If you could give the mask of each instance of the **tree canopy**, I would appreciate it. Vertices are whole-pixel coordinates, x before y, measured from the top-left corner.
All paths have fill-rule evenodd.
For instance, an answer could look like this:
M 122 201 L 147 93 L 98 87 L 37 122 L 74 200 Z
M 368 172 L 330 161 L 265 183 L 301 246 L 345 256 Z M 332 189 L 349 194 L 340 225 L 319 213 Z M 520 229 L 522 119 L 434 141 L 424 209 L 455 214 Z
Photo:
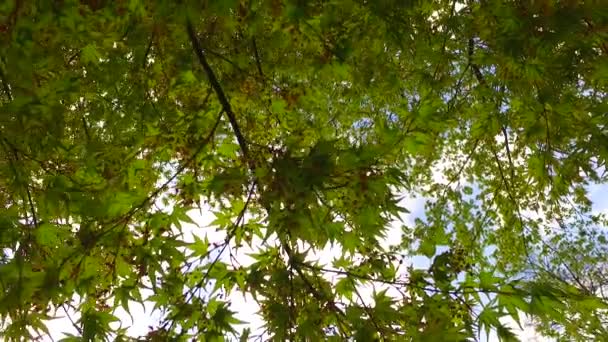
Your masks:
M 73 322 L 78 333 L 65 341 L 129 340 L 176 341 L 270 340 L 441 341 L 478 341 L 491 331 L 503 342 L 517 339 L 506 318 L 522 323 L 530 317 L 540 333 L 563 340 L 608 339 L 608 308 L 604 295 L 608 249 L 604 215 L 594 210 L 588 187 L 605 183 L 608 158 L 608 8 L 599 1 L 371 1 L 229 0 L 185 1 L 91 0 L 33 1 L 13 0 L 0 3 L 0 248 L 0 332 L 6 341 L 43 338 L 58 308 L 71 307 L 80 317 Z M 115 325 L 117 308 L 129 309 L 129 302 L 152 302 L 163 318 L 144 336 L 129 336 L 125 327 Z M 237 319 L 229 298 L 232 293 L 247 293 L 259 306 L 263 326 L 256 329 Z M 212 226 L 196 228 L 192 239 L 182 231 L 196 208 L 213 211 Z M 412 223 L 403 219 L 411 197 L 426 198 L 425 212 Z M 329 263 L 318 261 L 319 252 L 329 247 L 337 256 Z M 411 263 L 415 255 L 429 258 L 429 268 Z M 214 242 L 206 234 L 214 229 L 224 234 Z M 386 239 L 390 230 L 396 229 L 400 239 Z M 246 261 L 238 251 L 253 250 Z

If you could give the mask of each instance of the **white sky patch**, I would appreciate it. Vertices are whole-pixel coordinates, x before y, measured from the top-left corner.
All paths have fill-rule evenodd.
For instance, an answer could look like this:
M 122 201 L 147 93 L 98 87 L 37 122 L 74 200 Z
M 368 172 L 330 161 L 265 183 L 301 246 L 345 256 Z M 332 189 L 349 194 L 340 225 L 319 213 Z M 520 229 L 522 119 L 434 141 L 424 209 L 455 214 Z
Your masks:
M 133 302 L 129 305 L 131 317 L 120 307 L 115 313 L 123 327 L 128 327 L 129 336 L 145 336 L 149 330 L 148 326 L 157 326 L 162 316 L 159 311 L 152 311 L 153 303 L 149 302 L 142 304 Z M 210 206 L 203 206 L 202 210 L 194 209 L 188 212 L 195 224 L 184 223 L 182 227 L 183 239 L 190 242 L 194 241 L 194 236 L 208 239 L 210 243 L 224 241 L 227 232 L 219 230 L 209 226 L 215 218 Z M 414 197 L 406 193 L 399 205 L 409 210 L 411 213 L 402 214 L 400 218 L 402 222 L 396 220 L 389 226 L 385 236 L 380 244 L 384 247 L 400 243 L 402 234 L 402 225 L 413 225 L 415 219 L 424 214 L 424 205 L 429 199 L 422 197 Z M 233 291 L 227 297 L 231 309 L 237 312 L 236 317 L 246 323 L 237 329 L 252 328 L 252 334 L 259 332 L 264 323 L 258 313 L 259 307 L 250 294 Z M 57 311 L 58 318 L 48 322 L 51 338 L 45 337 L 44 341 L 58 340 L 64 337 L 63 332 L 78 334 L 66 314 L 61 309 Z M 389 295 L 399 300 L 403 295 L 393 287 L 375 283 L 368 282 L 358 287 L 359 294 L 366 305 L 373 306 L 373 292 L 387 289 Z M 513 329 L 522 341 L 552 341 L 538 335 L 532 326 L 522 319 L 522 330 L 511 318 L 503 318 L 502 322 Z M 593 212 L 608 212 L 608 185 L 594 185 L 589 187 L 589 194 L 594 205 Z M 323 249 L 312 252 L 308 260 L 316 260 L 324 267 L 332 269 L 332 261 L 342 253 L 339 248 L 328 243 Z M 450 183 L 453 188 L 466 180 L 462 178 L 451 182 L 443 175 L 443 171 L 465 160 L 466 156 L 462 155 L 455 161 L 442 161 L 433 167 L 433 180 L 439 183 L 446 184 Z M 245 244 L 237 249 L 233 249 L 233 253 L 241 265 L 247 266 L 254 260 L 249 256 L 263 247 L 261 239 L 255 237 L 250 246 Z M 411 257 L 406 259 L 399 269 L 399 277 L 407 278 L 406 266 L 411 265 L 417 268 L 428 269 L 432 260 L 425 257 Z M 329 280 L 336 282 L 343 276 L 333 274 L 327 274 Z M 230 260 L 229 253 L 224 253 L 219 260 L 229 264 Z M 542 213 L 522 212 L 525 216 L 542 216 Z M 486 341 L 498 341 L 496 335 L 492 332 Z M 79 316 L 73 311 L 69 313 L 75 323 Z M 352 300 L 360 302 L 358 296 L 354 295 Z M 144 299 L 150 293 L 141 292 Z M 516 159 L 515 163 L 520 164 L 522 161 Z M 171 210 L 166 206 L 164 210 Z
M 128 327 L 129 336 L 145 336 L 149 330 L 148 326 L 156 326 L 162 317 L 159 311 L 152 311 L 153 303 L 145 301 L 143 305 L 132 301 L 129 306 L 132 319 L 121 307 L 114 313 L 121 321 L 123 327 Z M 189 215 L 197 224 L 183 224 L 182 230 L 185 241 L 193 241 L 194 234 L 200 238 L 207 237 L 210 242 L 223 242 L 225 238 L 225 232 L 208 226 L 215 218 L 209 207 L 204 207 L 201 213 L 198 209 L 189 211 Z M 263 324 L 261 317 L 256 313 L 260 308 L 249 294 L 244 294 L 238 291 L 233 291 L 226 299 L 231 303 L 230 308 L 237 312 L 236 317 L 246 323 L 236 329 L 251 328 L 253 334 L 260 331 Z M 69 319 L 62 310 L 58 310 L 57 315 L 62 317 L 48 322 L 48 326 L 52 339 L 45 337 L 44 341 L 58 340 L 65 337 L 64 332 L 78 334 Z M 366 305 L 373 306 L 373 292 L 388 289 L 387 294 L 397 299 L 401 298 L 402 294 L 390 286 L 369 282 L 358 287 L 361 297 Z M 419 216 L 423 210 L 426 199 L 406 196 L 399 204 L 408 209 L 411 213 L 402 215 L 403 224 L 413 224 L 415 218 Z M 512 328 L 522 341 L 552 341 L 538 335 L 532 326 L 522 322 L 523 330 L 510 318 L 503 318 L 503 322 Z M 341 250 L 328 244 L 322 249 L 311 254 L 309 260 L 318 260 L 320 264 L 331 268 L 332 261 L 341 254 Z M 249 265 L 253 260 L 248 254 L 255 253 L 262 245 L 260 239 L 254 239 L 251 246 L 244 245 L 235 252 L 236 257 L 242 265 Z M 389 227 L 382 245 L 387 246 L 401 241 L 401 222 L 397 221 Z M 401 267 L 401 276 L 406 276 L 405 271 L 408 263 L 417 268 L 428 268 L 430 264 L 430 259 L 424 257 L 420 258 L 410 258 Z M 608 210 L 608 199 L 600 189 L 592 188 L 590 192 L 593 200 L 606 204 L 602 210 Z M 229 263 L 229 253 L 224 253 L 220 260 Z M 487 341 L 497 341 L 497 337 L 492 332 Z M 76 323 L 78 315 L 73 311 L 69 314 Z M 331 280 L 336 281 L 341 277 L 334 275 Z M 358 297 L 353 295 L 353 300 L 360 301 Z M 144 298 L 149 293 L 141 293 Z

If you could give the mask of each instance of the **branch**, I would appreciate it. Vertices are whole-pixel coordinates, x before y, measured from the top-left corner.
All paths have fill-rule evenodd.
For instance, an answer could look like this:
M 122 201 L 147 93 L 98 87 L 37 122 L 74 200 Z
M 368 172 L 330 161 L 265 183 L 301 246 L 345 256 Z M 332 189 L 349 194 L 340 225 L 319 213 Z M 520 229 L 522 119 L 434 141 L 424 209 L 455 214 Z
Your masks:
M 0 80 L 2 84 L 2 87 L 10 102 L 11 101 L 13 100 L 9 85 L 6 80 L 6 77 L 2 68 L 0 66 Z
M 290 291 L 289 298 L 289 329 L 290 341 L 295 341 L 294 331 L 295 323 L 295 312 L 296 310 L 294 300 L 294 286 L 293 282 L 294 278 L 293 271 L 294 269 L 293 264 L 290 263 L 289 282 L 289 293 Z
M 254 170 L 255 168 L 249 158 L 249 152 L 247 143 L 239 127 L 236 117 L 226 96 L 215 74 L 207 60 L 204 52 L 198 39 L 191 22 L 188 19 L 186 26 L 191 43 L 196 54 L 213 88 L 224 111 L 228 118 L 244 157 L 249 163 L 250 169 Z
M 541 242 L 547 249 L 551 251 L 560 264 L 562 264 L 566 270 L 572 278 L 580 287 L 586 294 L 593 294 L 589 287 L 587 287 L 571 268 L 566 261 L 561 258 L 556 258 L 559 254 L 556 248 L 552 246 L 543 239 L 541 239 Z M 564 283 L 568 284 L 563 278 L 552 272 L 548 269 L 545 268 L 541 269 L 551 276 Z M 558 223 L 562 229 L 566 230 L 561 220 Z
M 32 217 L 34 225 L 34 227 L 38 228 L 38 222 L 34 206 L 30 189 L 29 184 L 25 184 L 26 193 L 28 202 L 32 213 Z M 6 80 L 6 78 L 3 70 L 0 66 L 0 80 L 2 84 L 3 89 L 7 96 L 10 102 L 13 98 L 10 89 L 10 87 Z M 18 161 L 18 156 L 16 148 L 11 148 L 13 154 L 16 162 Z M 12 167 L 16 177 L 19 178 L 17 174 L 16 168 L 14 166 L 12 162 L 11 163 Z M 9 140 L 3 139 L 9 144 L 7 145 L 12 146 L 8 141 Z
M 347 335 L 340 323 L 344 324 L 344 319 L 346 315 L 336 304 L 333 299 L 327 297 L 320 291 L 316 289 L 302 270 L 300 266 L 305 264 L 296 260 L 293 256 L 292 250 L 286 242 L 281 239 L 281 244 L 284 250 L 288 257 L 288 261 L 290 265 L 296 272 L 302 280 L 312 295 L 317 301 L 321 302 L 325 302 L 328 308 L 335 313 L 338 320 L 337 326 L 340 331 L 341 335 L 345 338 Z
M 36 213 L 35 207 L 33 202 L 31 193 L 30 189 L 29 184 L 26 184 L 25 189 L 26 187 L 26 192 L 30 208 L 32 214 L 33 224 L 34 222 L 34 227 L 38 228 L 39 224 Z
M 604 54 L 608 54 L 608 46 L 605 42 L 601 42 L 600 45 L 600 47 Z M 592 31 L 594 30 L 594 26 L 591 21 L 587 18 L 584 18 L 584 20 L 590 30 Z
M 228 232 L 221 249 L 214 259 L 209 265 L 203 277 L 188 291 L 185 299 L 185 303 L 189 303 L 194 297 L 196 291 L 207 285 L 209 275 L 221 257 L 236 233 L 238 227 L 240 226 L 252 197 L 254 192 L 255 184 L 250 188 L 248 196 L 243 208 L 239 213 L 235 221 Z M 176 323 L 176 318 L 180 313 L 179 309 L 172 317 L 168 317 L 163 326 L 164 329 L 170 323 L 169 330 L 173 329 Z
M 168 180 L 149 195 L 138 205 L 134 207 L 114 224 L 104 230 L 102 230 L 93 238 L 96 242 L 102 237 L 109 233 L 123 223 L 130 221 L 131 218 L 147 204 L 154 199 L 176 178 L 192 163 L 203 149 L 211 140 L 215 133 L 215 132 L 221 121 L 223 110 L 221 110 L 213 127 L 209 133 L 201 143 L 197 149 L 183 164 L 178 167 L 176 171 Z M 74 252 L 64 258 L 59 267 L 60 269 L 73 257 L 79 253 L 79 250 L 74 250 Z
M 441 51 L 441 55 L 443 56 L 445 52 L 447 42 L 448 38 L 452 34 L 450 29 L 447 29 L 445 33 L 442 45 Z M 455 11 L 456 1 L 452 1 L 450 12 L 450 16 L 449 17 L 448 22 L 453 18 Z M 435 80 L 439 71 L 441 65 L 443 64 L 439 63 L 438 63 L 434 71 L 433 76 L 433 80 Z
M 357 279 L 362 280 L 381 283 L 389 285 L 408 286 L 412 286 L 412 284 L 408 282 L 404 281 L 393 281 L 377 278 L 371 277 L 366 275 L 358 274 L 349 271 L 345 271 L 337 269 L 329 269 L 321 267 L 311 265 L 307 263 L 301 262 L 296 262 L 300 265 L 309 269 L 314 270 L 320 272 L 334 273 L 335 274 L 344 275 L 348 277 Z
M 357 296 L 361 302 L 361 306 L 362 305 L 377 331 L 380 336 L 381 336 L 383 341 L 386 341 L 386 337 L 384 335 L 383 330 L 378 323 L 371 309 L 365 302 L 356 286 L 356 285 L 355 281 L 351 278 L 349 276 L 349 280 L 353 286 L 354 291 Z
M 82 122 L 84 130 L 85 135 L 87 139 L 87 141 L 91 142 L 91 138 L 89 130 L 87 120 L 86 122 L 86 118 L 83 114 L 82 118 Z
M 325 296 L 312 285 L 308 278 L 303 272 L 299 265 L 306 265 L 305 263 L 299 262 L 293 257 L 293 253 L 290 247 L 286 243 L 282 242 L 283 249 L 284 249 L 287 255 L 289 260 L 289 264 L 292 265 L 295 270 L 308 288 L 315 299 L 326 302 L 330 308 L 332 308 L 337 313 L 342 316 L 345 316 L 344 312 L 337 307 L 333 300 L 324 298 Z
M 265 77 L 262 68 L 261 64 L 261 60 L 259 54 L 255 38 L 252 38 L 252 44 L 257 67 L 259 73 L 261 77 L 263 82 L 265 82 Z
M 233 61 L 229 59 L 220 53 L 209 49 L 207 49 L 207 52 L 211 55 L 223 60 L 224 61 L 228 63 L 234 68 L 240 72 L 243 73 L 247 72 L 244 70 L 237 64 Z
M 477 148 L 479 143 L 480 138 L 476 138 L 470 151 L 467 156 L 465 160 L 460 166 L 456 173 L 454 175 L 449 181 L 440 198 L 444 198 L 449 188 L 454 182 L 458 181 L 458 185 L 461 184 L 459 180 L 462 174 L 462 173 L 471 160 L 476 151 Z
M 147 65 L 148 57 L 151 51 L 153 44 L 153 43 L 155 36 L 155 32 L 153 31 L 150 37 L 150 39 L 144 55 L 142 62 L 142 68 L 145 68 Z
M 485 86 L 487 85 L 482 73 L 481 72 L 479 67 L 477 64 L 473 63 L 472 58 L 474 52 L 474 48 L 475 46 L 473 38 L 471 38 L 470 40 L 469 38 L 468 54 L 469 60 L 469 64 L 473 70 L 476 77 L 480 84 L 484 85 Z
M 521 213 L 519 203 L 515 198 L 511 190 L 510 183 L 506 179 L 500 160 L 497 153 L 491 145 L 492 152 L 497 165 L 501 179 L 506 189 L 508 197 L 514 204 L 522 231 L 526 228 L 525 227 Z M 468 51 L 469 57 L 469 63 L 480 85 L 489 88 L 484 77 L 479 68 L 472 60 L 472 57 L 475 45 L 472 37 L 469 41 Z M 513 183 L 514 173 L 514 168 L 509 147 L 508 135 L 505 127 L 501 124 L 501 131 L 504 135 L 507 158 L 510 165 L 511 181 Z M 530 255 L 527 247 L 528 245 L 526 239 L 525 234 L 522 234 L 522 239 L 524 247 L 524 251 L 528 260 L 530 261 Z M 499 106 L 502 101 L 499 101 Z
M 348 277 L 396 286 L 401 286 L 415 288 L 420 290 L 438 293 L 447 293 L 453 295 L 471 294 L 475 293 L 498 294 L 508 296 L 519 296 L 523 293 L 521 289 L 515 289 L 510 291 L 488 288 L 479 288 L 469 285 L 461 285 L 459 289 L 447 291 L 426 286 L 421 286 L 405 281 L 390 281 L 371 277 L 363 275 L 358 275 L 351 272 L 335 269 L 329 269 L 308 264 L 302 262 L 298 262 L 299 265 L 320 272 L 324 272 L 344 275 Z M 555 296 L 559 298 L 570 298 L 569 295 L 556 293 Z
M 206 284 L 207 279 L 212 269 L 219 260 L 229 243 L 232 238 L 235 234 L 242 221 L 250 203 L 255 189 L 255 184 L 250 189 L 248 196 L 243 208 L 239 213 L 236 220 L 233 224 L 224 241 L 224 245 L 216 257 L 210 265 L 207 270 L 205 274 L 202 278 L 194 287 L 195 288 L 207 285 Z M 188 300 L 185 301 L 188 302 Z
M 511 190 L 510 183 L 506 179 L 500 160 L 497 153 L 493 147 L 494 146 L 490 146 L 495 160 L 496 161 L 501 179 L 506 189 L 509 199 L 513 202 L 522 231 L 522 233 L 525 229 L 524 223 L 520 209 L 519 202 L 515 198 Z M 525 234 L 522 234 L 522 240 L 526 257 L 531 264 L 534 264 L 531 262 L 530 255 L 528 249 L 528 245 Z
M 25 188 L 26 192 L 27 200 L 23 197 L 24 205 L 26 201 L 30 208 L 32 216 L 34 227 L 38 228 L 38 222 L 36 214 L 35 207 L 33 202 L 29 183 L 23 180 L 15 165 L 15 163 L 19 162 L 19 157 L 17 149 L 13 147 L 10 143 L 6 138 L 2 138 L 4 145 L 5 150 L 8 154 L 9 147 L 14 158 L 9 158 L 9 162 L 17 183 Z M 27 209 L 24 209 L 25 211 L 26 220 L 29 221 L 28 216 Z M 29 229 L 28 232 L 29 235 Z
M 83 333 L 82 328 L 76 324 L 76 323 L 73 319 L 68 311 L 69 310 L 65 308 L 65 303 L 61 305 L 61 307 L 64 311 L 65 312 L 67 317 L 74 328 L 81 334 Z

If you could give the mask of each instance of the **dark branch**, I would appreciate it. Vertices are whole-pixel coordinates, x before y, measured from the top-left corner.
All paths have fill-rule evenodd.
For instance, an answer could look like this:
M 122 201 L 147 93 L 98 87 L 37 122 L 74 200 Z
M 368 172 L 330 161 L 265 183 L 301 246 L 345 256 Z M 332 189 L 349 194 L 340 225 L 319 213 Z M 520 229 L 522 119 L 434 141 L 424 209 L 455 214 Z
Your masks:
M 0 66 L 0 80 L 2 84 L 2 87 L 7 97 L 8 97 L 9 101 L 11 101 L 13 100 L 9 84 L 7 82 L 6 77 L 4 73 L 4 71 Z
M 145 68 L 147 65 L 148 57 L 151 51 L 153 44 L 153 43 L 155 36 L 154 31 L 151 35 L 147 48 L 142 61 L 142 68 Z
M 468 51 L 469 63 L 475 75 L 475 76 L 480 84 L 485 86 L 486 82 L 480 70 L 479 66 L 472 61 L 472 58 L 474 53 L 475 45 L 474 40 L 472 37 L 469 41 Z
M 250 168 L 254 169 L 253 165 L 249 159 L 249 152 L 247 143 L 239 127 L 236 117 L 226 96 L 215 74 L 207 60 L 204 52 L 195 32 L 191 22 L 189 20 L 186 26 L 194 50 L 215 92 L 225 113 L 228 118 L 237 140 L 244 157 L 249 162 Z
M 84 130 L 85 135 L 87 139 L 87 141 L 90 141 L 91 139 L 90 133 L 89 131 L 88 124 L 84 115 L 82 117 L 82 122 Z
M 358 289 L 357 289 L 355 281 L 350 277 L 348 277 L 350 282 L 353 286 L 354 291 L 357 296 L 375 328 L 384 341 L 387 339 L 384 335 L 383 329 L 381 327 L 378 323 L 373 312 L 370 307 L 366 304 Z
M 221 110 L 213 127 L 209 133 L 201 143 L 195 152 L 183 163 L 178 167 L 176 171 L 168 180 L 149 195 L 138 205 L 134 207 L 127 213 L 112 225 L 106 229 L 101 231 L 93 237 L 94 241 L 100 241 L 98 240 L 122 224 L 127 223 L 132 219 L 135 214 L 141 210 L 154 199 L 164 190 L 168 187 L 170 183 L 174 180 L 195 160 L 198 155 L 211 140 L 213 137 L 221 120 L 223 110 Z M 68 261 L 80 252 L 76 250 L 61 261 L 59 268 L 60 270 Z
M 230 242 L 236 233 L 238 228 L 243 221 L 244 217 L 254 193 L 255 184 L 250 188 L 248 196 L 243 208 L 242 208 L 227 234 L 224 240 L 223 245 L 213 260 L 209 265 L 203 277 L 189 290 L 186 296 L 185 302 L 188 303 L 193 300 L 197 290 L 203 288 L 207 285 L 209 276 L 211 272 L 229 245 Z M 164 329 L 169 324 L 169 330 L 173 329 L 176 323 L 176 318 L 180 312 L 179 310 L 172 316 L 167 318 L 163 326 Z
M 261 64 L 261 60 L 259 54 L 255 38 L 252 38 L 252 44 L 254 52 L 255 59 L 256 61 L 256 65 L 259 73 L 261 77 L 263 82 L 265 82 L 265 77 L 262 68 Z
M 30 190 L 30 186 L 28 182 L 24 182 L 17 170 L 12 159 L 10 163 L 15 176 L 17 181 L 24 187 L 26 191 L 27 201 L 30 208 L 33 223 L 36 228 L 39 226 L 35 208 Z M 10 149 L 14 159 L 15 163 L 19 162 L 19 152 L 16 147 L 10 143 L 9 139 L 3 138 L 3 140 L 8 148 Z M 5 89 L 10 100 L 12 100 L 12 96 L 9 89 Z M 3 86 L 7 86 L 4 80 L 4 76 L 3 72 L 0 76 L 2 79 Z

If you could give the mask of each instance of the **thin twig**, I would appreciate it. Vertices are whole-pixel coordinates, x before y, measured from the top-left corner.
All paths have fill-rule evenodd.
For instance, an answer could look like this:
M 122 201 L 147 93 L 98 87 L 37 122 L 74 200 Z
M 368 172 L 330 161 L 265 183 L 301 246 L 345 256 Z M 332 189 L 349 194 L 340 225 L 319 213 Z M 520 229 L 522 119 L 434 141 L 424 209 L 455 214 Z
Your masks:
M 380 335 L 382 338 L 382 340 L 386 341 L 386 337 L 384 335 L 383 330 L 379 324 L 378 323 L 372 311 L 368 305 L 365 302 L 356 286 L 356 284 L 352 278 L 347 276 L 350 282 L 352 283 L 353 287 L 355 293 L 359 299 L 362 305 L 377 331 Z
M 473 56 L 475 47 L 474 39 L 472 37 L 470 40 L 469 38 L 468 52 L 469 60 L 469 64 L 473 70 L 474 73 L 478 81 L 481 85 L 486 86 L 487 84 L 480 70 L 479 66 L 472 61 Z
M 165 190 L 170 183 L 176 178 L 195 160 L 198 155 L 211 140 L 221 121 L 223 110 L 221 110 L 213 127 L 209 133 L 201 143 L 195 152 L 183 163 L 178 167 L 176 171 L 168 180 L 149 195 L 138 205 L 134 207 L 122 217 L 116 221 L 117 222 L 106 229 L 101 231 L 93 237 L 93 241 L 97 241 L 102 237 L 109 233 L 123 223 L 129 222 L 131 218 L 145 206 L 158 196 L 161 192 Z M 65 258 L 60 265 L 60 269 L 72 258 L 80 252 L 76 250 Z
M 26 201 L 30 208 L 34 227 L 38 228 L 38 221 L 35 208 L 32 197 L 29 184 L 23 180 L 21 174 L 19 173 L 15 164 L 19 161 L 18 152 L 17 150 L 13 148 L 6 138 L 1 138 L 5 144 L 3 144 L 6 152 L 9 148 L 14 158 L 9 158 L 9 163 L 14 174 L 16 182 L 20 184 L 19 185 L 24 187 L 26 192 L 26 198 L 23 199 L 25 205 Z M 27 220 L 28 214 L 27 209 L 24 209 L 26 218 Z M 30 230 L 28 230 L 28 237 L 30 233 Z
M 84 115 L 82 117 L 82 122 L 84 130 L 85 135 L 88 141 L 90 142 L 91 140 L 90 132 L 89 131 L 88 124 Z
M 78 332 L 78 333 L 82 335 L 83 332 L 81 327 L 77 325 L 73 319 L 72 318 L 68 311 L 65 307 L 65 303 L 61 305 L 61 306 L 72 325 Z
M 525 226 L 522 215 L 520 209 L 519 202 L 515 198 L 511 190 L 510 184 L 507 180 L 503 171 L 502 164 L 499 158 L 497 153 L 491 145 L 491 150 L 498 167 L 500 177 L 506 189 L 507 195 L 514 205 L 516 210 L 517 216 L 523 233 L 524 229 L 525 231 Z M 526 238 L 525 239 L 525 234 L 522 234 L 522 240 L 524 247 L 524 252 L 528 260 L 531 261 Z
M 203 289 L 207 284 L 210 273 L 213 269 L 223 254 L 241 224 L 250 202 L 254 193 L 255 185 L 251 185 L 248 196 L 243 208 L 239 213 L 235 221 L 228 232 L 221 249 L 214 259 L 209 265 L 204 275 L 191 289 L 185 299 L 185 303 L 189 303 L 193 299 L 197 289 Z M 163 324 L 163 328 L 167 326 L 170 322 L 169 330 L 173 329 L 176 323 L 175 319 L 178 314 L 179 316 L 179 310 Z
M 290 341 L 295 341 L 294 331 L 295 323 L 295 309 L 294 296 L 293 271 L 294 269 L 292 264 L 289 265 L 290 270 L 289 275 L 289 284 L 290 282 L 289 289 L 290 294 L 289 297 L 289 329 Z
M 4 71 L 2 67 L 0 67 L 0 80 L 2 83 L 2 85 L 3 89 L 9 100 L 10 101 L 14 100 L 13 99 L 11 92 L 10 87 L 6 79 L 6 77 Z
M 518 219 L 523 233 L 525 226 L 520 209 L 519 203 L 515 198 L 511 190 L 510 183 L 506 179 L 500 160 L 497 153 L 492 146 L 490 146 L 495 160 L 497 164 L 502 182 L 505 187 L 509 198 L 515 207 Z M 483 75 L 480 70 L 479 66 L 472 61 L 475 45 L 472 37 L 469 41 L 468 51 L 469 57 L 469 62 L 476 78 L 480 84 L 488 89 L 490 89 Z M 514 167 L 511 156 L 510 150 L 508 146 L 508 136 L 505 127 L 502 125 L 501 130 L 504 135 L 508 160 L 510 165 L 511 181 L 512 183 L 514 180 Z M 525 234 L 522 234 L 522 239 L 524 252 L 528 261 L 531 261 L 528 249 L 528 243 Z M 502 101 L 499 101 L 499 106 Z
M 150 37 L 150 39 L 143 58 L 142 63 L 142 68 L 146 68 L 149 54 L 150 54 L 155 36 L 155 32 L 153 31 Z
M 254 192 L 255 186 L 252 186 L 250 189 L 249 194 L 243 208 L 239 213 L 236 220 L 233 224 L 226 237 L 224 241 L 224 245 L 216 257 L 213 261 L 209 266 L 206 272 L 201 280 L 194 287 L 200 287 L 205 286 L 208 277 L 211 271 L 215 265 L 219 260 L 229 243 L 236 233 L 244 218 L 246 212 L 250 203 Z

